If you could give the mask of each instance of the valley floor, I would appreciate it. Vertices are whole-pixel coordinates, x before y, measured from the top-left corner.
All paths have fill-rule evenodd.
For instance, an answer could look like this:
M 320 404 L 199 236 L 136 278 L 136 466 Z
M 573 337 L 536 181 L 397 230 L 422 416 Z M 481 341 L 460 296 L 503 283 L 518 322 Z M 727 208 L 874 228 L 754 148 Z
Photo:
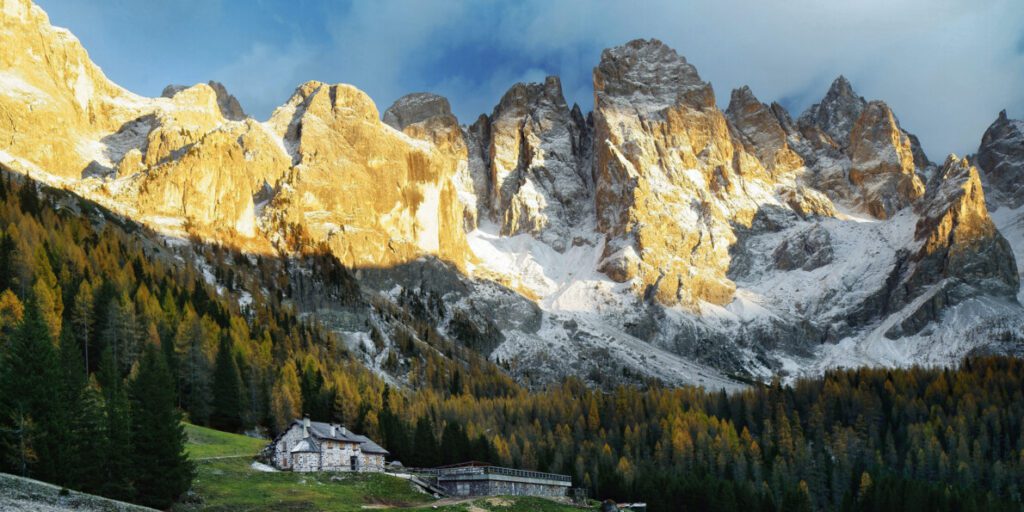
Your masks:
M 558 512 L 581 510 L 575 507 L 540 498 L 514 497 L 496 497 L 472 499 L 436 499 L 417 490 L 405 480 L 388 474 L 374 473 L 353 474 L 272 472 L 262 471 L 253 467 L 253 456 L 265 445 L 264 441 L 186 424 L 189 441 L 187 447 L 190 455 L 196 463 L 198 475 L 193 484 L 193 492 L 174 508 L 179 512 L 204 510 L 217 511 L 287 511 L 291 510 L 344 512 L 383 509 L 414 511 L 517 512 Z

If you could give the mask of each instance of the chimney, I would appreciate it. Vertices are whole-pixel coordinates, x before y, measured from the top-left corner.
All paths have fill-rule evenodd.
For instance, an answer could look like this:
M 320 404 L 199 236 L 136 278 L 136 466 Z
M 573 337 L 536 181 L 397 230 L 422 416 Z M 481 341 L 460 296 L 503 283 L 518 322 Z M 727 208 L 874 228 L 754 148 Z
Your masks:
M 308 417 L 304 417 L 303 420 L 303 436 L 304 438 L 309 436 L 310 421 Z
M 337 426 L 333 425 L 331 427 L 331 436 L 333 437 L 337 437 Z

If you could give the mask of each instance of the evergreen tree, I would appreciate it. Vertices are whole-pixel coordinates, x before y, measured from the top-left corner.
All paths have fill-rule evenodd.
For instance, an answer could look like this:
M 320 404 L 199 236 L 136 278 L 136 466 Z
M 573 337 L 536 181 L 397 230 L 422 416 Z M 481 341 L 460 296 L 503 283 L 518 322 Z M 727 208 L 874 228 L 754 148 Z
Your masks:
M 58 475 L 59 469 L 56 465 L 58 419 L 53 413 L 60 407 L 57 403 L 60 383 L 57 356 L 48 326 L 35 298 L 30 298 L 25 305 L 24 317 L 10 338 L 0 360 L 0 420 L 4 434 L 4 460 L 9 463 L 15 461 L 14 471 L 37 478 L 53 481 Z
M 83 364 L 87 372 L 91 368 L 90 363 L 90 341 L 93 330 L 94 319 L 93 315 L 94 299 L 92 286 L 88 280 L 83 280 L 79 287 L 74 299 L 71 312 L 71 322 L 74 328 L 74 335 L 80 345 L 83 356 Z
M 419 467 L 433 467 L 440 464 L 439 450 L 437 440 L 433 431 L 433 424 L 429 417 L 425 416 L 421 416 L 417 421 L 415 428 L 413 452 L 414 456 L 411 460 L 412 465 Z
M 15 247 L 13 237 L 8 233 L 4 233 L 0 232 L 0 292 L 12 288 L 14 285 L 13 281 L 14 275 L 13 259 Z
M 132 462 L 132 444 L 128 396 L 123 382 L 116 368 L 111 349 L 109 347 L 102 352 L 98 375 L 103 394 L 107 449 L 103 466 L 104 472 L 102 495 L 123 500 L 130 500 L 134 494 L 131 481 L 133 471 Z
M 451 421 L 446 424 L 442 433 L 442 437 L 440 446 L 441 464 L 450 464 L 464 462 L 471 458 L 471 451 L 470 442 L 464 431 L 458 423 Z
M 230 338 L 223 337 L 220 344 L 215 363 L 213 379 L 213 404 L 210 422 L 212 427 L 222 430 L 234 432 L 238 431 L 242 425 L 242 395 L 241 391 L 242 383 L 239 370 L 232 352 Z
M 76 414 L 71 425 L 71 434 L 74 450 L 74 463 L 69 469 L 70 474 L 69 478 L 75 488 L 84 492 L 103 495 L 107 489 L 107 471 L 109 454 L 108 423 L 105 414 L 105 403 L 98 383 L 93 377 L 82 391 L 76 409 Z
M 176 409 L 173 388 L 173 379 L 164 360 L 153 346 L 147 346 L 140 361 L 138 371 L 130 386 L 131 406 L 131 436 L 133 451 L 132 466 L 137 503 L 158 508 L 167 508 L 190 487 L 196 470 L 185 452 L 186 435 L 182 426 L 180 412 Z
M 302 401 L 300 385 L 294 363 L 290 361 L 282 367 L 274 384 L 271 396 L 272 404 L 271 406 L 277 432 L 284 431 L 292 421 L 298 418 L 302 410 Z
M 38 196 L 36 181 L 32 179 L 26 179 L 20 188 L 18 197 L 20 205 L 21 211 L 28 215 L 38 217 L 41 209 L 41 203 Z

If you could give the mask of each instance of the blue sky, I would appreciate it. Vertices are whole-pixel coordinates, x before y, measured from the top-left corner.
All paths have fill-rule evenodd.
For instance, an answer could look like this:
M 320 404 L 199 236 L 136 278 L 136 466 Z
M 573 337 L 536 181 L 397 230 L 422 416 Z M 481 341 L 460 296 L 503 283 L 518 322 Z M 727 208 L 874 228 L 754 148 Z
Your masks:
M 505 91 L 517 81 L 539 81 L 549 74 L 560 75 L 568 101 L 592 109 L 591 71 L 603 49 L 636 38 L 658 37 L 687 57 L 713 86 L 723 109 L 731 89 L 749 84 L 762 102 L 781 101 L 795 116 L 823 95 L 832 79 L 842 72 L 863 97 L 888 101 L 907 130 L 918 134 L 931 160 L 941 161 L 947 152 L 973 153 L 984 130 L 1004 107 L 1012 117 L 1024 118 L 1024 2 L 1017 0 L 865 0 L 853 2 L 731 0 L 691 2 L 679 0 L 620 1 L 546 0 L 499 1 L 411 0 L 337 1 L 315 0 L 135 0 L 37 0 L 56 25 L 71 28 L 110 78 L 138 94 L 156 96 L 168 83 L 191 84 L 212 79 L 223 82 L 251 115 L 264 120 L 300 83 L 312 79 L 353 84 L 371 94 L 381 111 L 404 93 L 427 90 L 447 96 L 461 122 L 470 123 L 481 113 L 489 113 Z

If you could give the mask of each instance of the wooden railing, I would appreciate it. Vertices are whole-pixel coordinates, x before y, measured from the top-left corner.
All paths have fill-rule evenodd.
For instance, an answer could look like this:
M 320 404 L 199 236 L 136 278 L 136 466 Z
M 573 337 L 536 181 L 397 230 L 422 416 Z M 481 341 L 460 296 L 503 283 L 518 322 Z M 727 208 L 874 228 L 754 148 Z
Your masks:
M 535 479 L 541 479 L 562 482 L 571 482 L 571 477 L 567 475 L 547 473 L 494 466 L 477 466 L 473 467 L 448 468 L 429 471 L 441 477 L 448 476 L 475 475 L 499 475 Z

